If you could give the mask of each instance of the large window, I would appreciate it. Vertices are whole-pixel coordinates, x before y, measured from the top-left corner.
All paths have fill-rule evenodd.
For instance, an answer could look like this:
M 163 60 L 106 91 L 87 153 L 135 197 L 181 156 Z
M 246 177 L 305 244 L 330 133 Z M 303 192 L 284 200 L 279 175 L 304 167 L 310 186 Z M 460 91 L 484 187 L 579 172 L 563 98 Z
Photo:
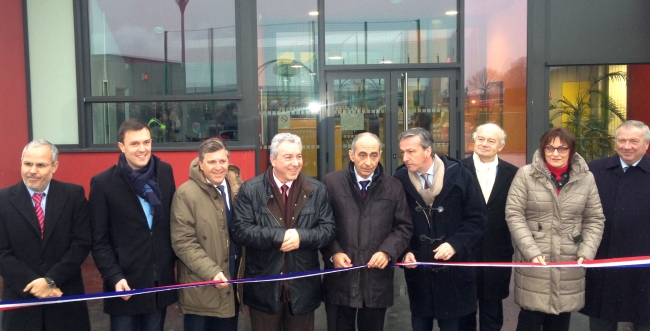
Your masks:
M 413 63 L 441 63 L 458 62 L 457 5 L 455 0 L 444 0 L 433 3 L 429 0 L 411 0 L 407 1 L 397 0 L 386 1 L 364 0 L 360 1 L 338 0 L 327 0 L 325 3 L 326 65 Z
M 526 129 L 527 43 L 527 1 L 511 0 L 465 0 L 465 78 L 465 100 L 464 133 L 466 156 L 471 155 L 474 149 L 472 134 L 479 125 L 490 122 L 500 125 L 508 134 L 504 149 L 499 153 L 499 157 L 518 166 L 526 165 Z
M 615 151 L 614 133 L 619 124 L 627 118 L 627 95 L 628 90 L 627 73 L 627 65 L 610 65 L 608 66 L 578 66 L 550 67 L 550 110 L 549 117 L 551 126 L 562 126 L 567 128 L 575 135 L 577 142 L 577 153 L 584 157 L 587 161 L 613 155 Z
M 217 136 L 233 141 L 238 141 L 238 102 L 242 99 L 237 59 L 236 7 L 234 1 L 183 0 L 165 1 L 146 0 L 135 2 L 124 0 L 88 0 L 86 9 L 87 15 L 89 45 L 85 54 L 87 69 L 85 73 L 89 83 L 85 87 L 85 112 L 91 123 L 87 136 L 90 145 L 114 144 L 117 140 L 117 128 L 127 118 L 137 118 L 148 124 L 156 142 L 172 147 L 177 143 L 198 142 L 204 139 Z
M 317 54 L 318 42 L 318 16 L 316 0 L 293 2 L 288 6 L 286 0 L 265 0 L 257 2 L 257 32 L 259 105 L 261 122 L 262 164 L 261 171 L 265 170 L 268 159 L 268 145 L 275 134 L 283 132 L 293 133 L 301 137 L 303 148 L 303 172 L 312 177 L 318 177 L 318 153 L 319 145 L 317 137 L 318 115 L 320 111 L 319 98 L 319 83 Z

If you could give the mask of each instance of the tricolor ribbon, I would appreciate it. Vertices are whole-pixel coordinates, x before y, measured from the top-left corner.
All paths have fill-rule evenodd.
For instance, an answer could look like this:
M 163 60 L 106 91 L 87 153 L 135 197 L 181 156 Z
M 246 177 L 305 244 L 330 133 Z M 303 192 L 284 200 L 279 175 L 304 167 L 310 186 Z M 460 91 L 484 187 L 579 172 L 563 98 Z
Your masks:
M 507 263 L 499 262 L 423 262 L 390 264 L 386 267 L 428 266 L 487 267 L 550 268 L 617 268 L 650 267 L 650 256 L 631 257 L 595 260 L 586 260 L 580 265 L 576 261 L 556 262 L 548 262 L 544 265 L 530 262 L 511 262 Z M 210 286 L 222 283 L 222 281 L 203 281 L 198 282 L 172 285 L 118 292 L 107 292 L 90 294 L 66 296 L 55 298 L 35 299 L 0 302 L 0 311 L 41 305 L 111 298 L 136 295 L 189 288 L 204 286 Z M 239 284 L 287 280 L 316 276 L 358 269 L 367 268 L 365 265 L 343 268 L 321 270 L 261 277 L 230 280 L 228 283 Z

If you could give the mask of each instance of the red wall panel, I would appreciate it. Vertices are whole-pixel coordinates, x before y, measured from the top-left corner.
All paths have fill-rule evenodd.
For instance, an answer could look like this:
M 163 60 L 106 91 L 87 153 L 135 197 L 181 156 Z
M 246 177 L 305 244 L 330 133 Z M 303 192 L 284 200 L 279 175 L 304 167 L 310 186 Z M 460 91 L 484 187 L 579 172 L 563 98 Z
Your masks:
M 23 147 L 28 141 L 26 79 L 24 45 L 22 0 L 4 0 L 1 5 L 0 14 L 0 130 L 1 137 L 0 146 L 0 187 L 5 187 L 20 180 L 20 158 Z
M 642 65 L 628 65 L 628 80 L 627 84 L 628 88 L 627 105 L 627 118 L 631 120 L 636 120 L 644 122 L 646 125 L 650 125 L 650 93 L 648 93 L 648 89 L 650 86 L 650 65 L 646 64 Z

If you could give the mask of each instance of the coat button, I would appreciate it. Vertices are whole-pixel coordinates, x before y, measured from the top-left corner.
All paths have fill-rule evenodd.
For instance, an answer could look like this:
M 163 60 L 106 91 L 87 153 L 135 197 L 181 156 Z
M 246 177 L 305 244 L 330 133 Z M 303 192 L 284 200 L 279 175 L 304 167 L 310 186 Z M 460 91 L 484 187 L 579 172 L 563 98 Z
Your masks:
M 43 265 L 44 263 L 42 260 L 38 262 L 38 265 Z
M 224 230 L 225 228 L 225 226 L 222 226 L 221 229 Z
M 225 294 L 230 295 L 232 293 L 229 291 Z

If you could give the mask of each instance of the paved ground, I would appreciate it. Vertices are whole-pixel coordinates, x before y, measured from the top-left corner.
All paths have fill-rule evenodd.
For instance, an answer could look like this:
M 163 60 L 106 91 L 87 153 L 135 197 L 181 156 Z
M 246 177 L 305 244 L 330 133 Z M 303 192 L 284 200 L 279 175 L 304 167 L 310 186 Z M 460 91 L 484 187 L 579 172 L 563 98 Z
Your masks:
M 395 305 L 388 310 L 385 325 L 385 331 L 410 330 L 410 313 L 404 278 L 402 270 L 396 270 L 395 285 Z M 90 256 L 83 266 L 83 274 L 87 293 L 96 293 L 102 291 L 101 279 Z M 93 300 L 88 303 L 93 331 L 109 331 L 108 317 L 102 312 L 102 300 Z M 510 295 L 504 302 L 504 326 L 502 331 L 515 331 L 519 309 Z M 183 329 L 183 320 L 177 306 L 173 305 L 168 310 L 165 331 L 177 331 Z M 588 320 L 583 314 L 576 313 L 572 315 L 570 331 L 588 331 Z M 315 315 L 316 331 L 326 331 L 326 323 L 324 305 L 320 306 Z M 244 315 L 240 317 L 239 331 L 250 331 L 250 325 L 248 316 Z M 620 325 L 619 331 L 634 330 L 626 325 Z M 440 330 L 435 326 L 433 330 Z M 511 294 L 513 284 L 511 282 Z

